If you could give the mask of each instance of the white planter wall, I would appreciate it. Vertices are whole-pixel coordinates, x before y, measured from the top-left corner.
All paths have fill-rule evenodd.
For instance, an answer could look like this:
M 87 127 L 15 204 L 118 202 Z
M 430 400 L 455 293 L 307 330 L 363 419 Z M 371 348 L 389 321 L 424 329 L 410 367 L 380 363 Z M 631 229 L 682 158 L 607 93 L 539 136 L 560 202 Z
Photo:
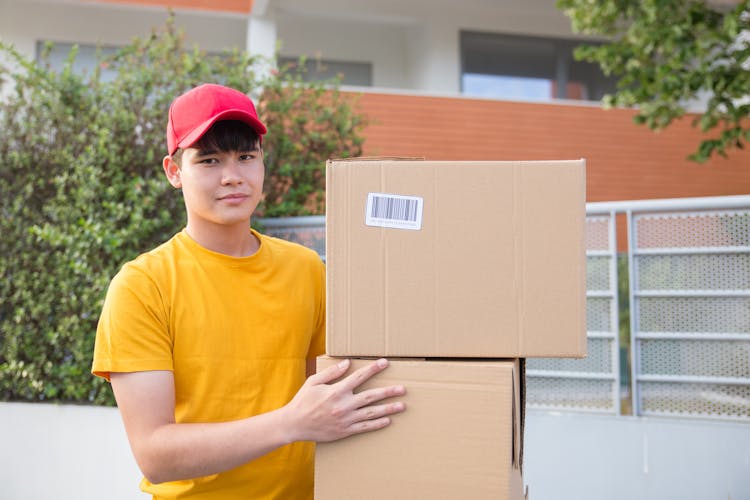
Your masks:
M 142 500 L 149 498 L 138 489 L 141 475 L 132 456 L 118 410 L 114 408 L 45 404 L 0 403 L 0 500 Z
M 664 418 L 649 418 L 529 411 L 527 415 L 524 453 L 525 477 L 531 500 L 728 500 L 750 499 L 750 425 L 740 423 Z M 144 500 L 149 497 L 139 491 L 140 474 L 132 457 L 118 412 L 112 408 L 44 404 L 0 403 L 0 499 L 5 500 Z

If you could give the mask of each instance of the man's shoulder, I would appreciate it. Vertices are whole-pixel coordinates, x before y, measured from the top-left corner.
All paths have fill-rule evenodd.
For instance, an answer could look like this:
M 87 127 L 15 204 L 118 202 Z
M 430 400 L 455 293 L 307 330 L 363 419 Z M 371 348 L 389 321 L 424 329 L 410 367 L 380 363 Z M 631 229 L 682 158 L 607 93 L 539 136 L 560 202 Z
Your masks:
M 270 250 L 276 255 L 282 258 L 299 260 L 316 264 L 322 263 L 320 255 L 314 250 L 299 243 L 293 242 L 269 235 L 262 234 L 261 238 L 264 245 L 267 245 Z
M 176 261 L 180 252 L 178 248 L 177 240 L 180 238 L 178 234 L 156 247 L 141 254 L 124 264 L 118 273 L 117 277 L 121 279 L 141 277 L 154 277 L 173 267 L 169 264 Z

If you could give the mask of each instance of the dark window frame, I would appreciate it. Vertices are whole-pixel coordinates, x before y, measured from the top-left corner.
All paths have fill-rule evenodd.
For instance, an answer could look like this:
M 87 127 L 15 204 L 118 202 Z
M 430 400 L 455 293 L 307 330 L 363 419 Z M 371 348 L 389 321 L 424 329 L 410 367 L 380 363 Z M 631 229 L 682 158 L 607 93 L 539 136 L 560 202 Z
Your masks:
M 373 63 L 364 61 L 349 61 L 332 59 L 316 58 L 311 57 L 305 59 L 306 70 L 303 74 L 304 81 L 322 81 L 332 79 L 341 73 L 342 76 L 341 84 L 346 85 L 372 87 Z M 289 56 L 279 56 L 277 61 L 280 68 L 288 63 L 296 64 L 299 62 L 299 57 Z M 351 72 L 347 75 L 346 68 L 354 69 L 356 74 Z
M 616 79 L 604 75 L 597 64 L 574 60 L 573 49 L 583 44 L 595 44 L 596 42 L 565 38 L 535 36 L 463 30 L 460 33 L 460 87 L 462 93 L 466 93 L 464 75 L 484 75 L 523 78 L 545 79 L 552 82 L 554 94 L 547 99 L 563 99 L 574 98 L 598 102 L 605 94 L 614 92 Z M 573 98 L 566 93 L 572 84 L 577 87 L 581 95 Z

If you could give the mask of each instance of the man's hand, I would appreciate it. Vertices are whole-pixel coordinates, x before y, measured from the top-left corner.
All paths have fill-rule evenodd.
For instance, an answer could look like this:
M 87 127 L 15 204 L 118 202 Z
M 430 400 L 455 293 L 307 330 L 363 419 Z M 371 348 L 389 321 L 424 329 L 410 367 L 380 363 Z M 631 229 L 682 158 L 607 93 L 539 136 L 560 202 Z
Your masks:
M 380 359 L 357 370 L 338 382 L 331 383 L 345 374 L 350 364 L 349 360 L 344 360 L 314 375 L 310 376 L 292 400 L 282 410 L 290 432 L 289 441 L 332 441 L 356 434 L 381 429 L 390 423 L 390 415 L 403 411 L 406 406 L 401 402 L 375 404 L 385 399 L 405 394 L 405 388 L 399 385 L 370 389 L 355 393 L 355 389 L 388 366 L 388 360 Z

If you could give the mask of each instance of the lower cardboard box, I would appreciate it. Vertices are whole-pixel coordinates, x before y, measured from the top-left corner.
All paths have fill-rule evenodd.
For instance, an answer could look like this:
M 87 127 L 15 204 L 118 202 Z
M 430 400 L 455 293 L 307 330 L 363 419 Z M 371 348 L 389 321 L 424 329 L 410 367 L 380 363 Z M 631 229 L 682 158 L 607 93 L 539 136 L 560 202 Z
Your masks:
M 526 498 L 522 477 L 524 398 L 523 360 L 437 360 L 391 359 L 389 367 L 362 386 L 359 390 L 400 383 L 406 387 L 407 394 L 397 399 L 406 403 L 406 412 L 393 416 L 390 425 L 382 430 L 358 435 L 331 443 L 319 443 L 316 447 L 315 474 L 315 500 L 419 499 L 464 499 L 521 500 Z M 317 361 L 318 371 L 342 359 L 322 356 Z M 350 372 L 369 363 L 371 359 L 352 359 Z

